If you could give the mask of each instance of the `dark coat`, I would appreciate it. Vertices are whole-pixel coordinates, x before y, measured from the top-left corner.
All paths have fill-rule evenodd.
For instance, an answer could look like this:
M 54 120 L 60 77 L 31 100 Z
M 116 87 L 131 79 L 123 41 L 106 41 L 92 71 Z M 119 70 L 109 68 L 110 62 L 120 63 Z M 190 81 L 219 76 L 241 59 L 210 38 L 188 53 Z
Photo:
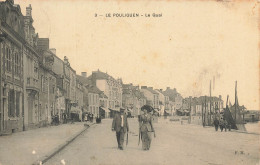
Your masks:
M 215 119 L 214 121 L 214 125 L 217 126 L 219 125 L 219 120 Z
M 116 114 L 115 115 L 112 123 L 112 127 L 116 132 L 120 132 L 121 128 L 121 119 L 122 121 L 121 115 L 122 114 L 118 113 Z M 125 132 L 129 131 L 129 127 L 126 114 L 124 112 L 123 117 L 124 121 L 123 122 L 123 128 L 124 132 Z

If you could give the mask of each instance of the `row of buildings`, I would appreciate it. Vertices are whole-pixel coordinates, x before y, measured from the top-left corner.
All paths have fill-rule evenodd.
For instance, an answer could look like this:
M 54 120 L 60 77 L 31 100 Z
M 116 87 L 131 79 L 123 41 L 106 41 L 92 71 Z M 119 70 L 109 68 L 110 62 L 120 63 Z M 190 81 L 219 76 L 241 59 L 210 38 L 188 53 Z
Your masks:
M 87 112 L 104 117 L 112 117 L 118 111 L 120 107 L 125 107 L 132 116 L 139 115 L 141 107 L 146 104 L 151 105 L 161 115 L 187 115 L 200 116 L 204 105 L 204 97 L 196 98 L 183 98 L 176 90 L 169 87 L 165 90 L 144 86 L 136 86 L 132 84 L 124 84 L 121 78 L 114 78 L 108 74 L 98 70 L 93 72 L 88 77 L 86 71 L 77 76 L 76 71 L 72 68 L 67 57 L 60 59 L 56 53 L 56 49 L 49 48 L 49 38 L 40 38 L 33 25 L 32 10 L 31 4 L 26 9 L 26 15 L 22 14 L 20 6 L 15 4 L 13 0 L 7 0 L 0 3 L 0 104 L 0 134 L 5 134 L 45 126 L 51 123 L 53 115 L 58 115 L 62 122 L 66 118 L 71 119 L 72 114 L 77 114 L 81 119 L 81 114 Z M 211 105 L 213 109 L 217 106 L 220 111 L 223 107 L 223 102 L 221 97 L 212 99 L 210 105 L 207 101 L 207 108 Z M 211 99 L 205 98 L 209 101 Z
M 26 8 L 26 15 L 24 16 L 21 12 L 20 6 L 15 4 L 13 0 L 7 0 L 0 3 L 0 62 L 1 66 L 0 75 L 0 105 L 1 109 L 0 114 L 0 133 L 7 133 L 24 130 L 36 127 L 40 127 L 51 123 L 53 114 L 57 114 L 68 113 L 68 110 L 82 106 L 83 102 L 83 88 L 81 83 L 76 81 L 76 71 L 72 69 L 66 56 L 63 61 L 56 56 L 56 50 L 49 48 L 49 38 L 39 38 L 33 25 L 32 10 L 31 5 Z

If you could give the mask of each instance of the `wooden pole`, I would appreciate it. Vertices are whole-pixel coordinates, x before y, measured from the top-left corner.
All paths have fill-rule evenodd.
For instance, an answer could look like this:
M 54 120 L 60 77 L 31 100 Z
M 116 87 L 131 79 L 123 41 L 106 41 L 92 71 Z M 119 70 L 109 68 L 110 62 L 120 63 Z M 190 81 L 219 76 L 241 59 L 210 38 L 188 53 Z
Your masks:
M 237 80 L 235 83 L 235 113 L 234 120 L 235 118 L 235 123 L 236 125 L 236 120 L 237 106 Z
M 211 125 L 211 79 L 210 81 L 210 114 L 209 121 L 209 125 Z
M 207 109 L 206 96 L 205 94 L 205 107 L 204 111 L 205 109 L 204 116 L 204 123 L 205 125 L 205 121 Z
M 201 105 L 202 105 L 202 125 L 204 125 L 203 122 L 204 121 L 203 118 L 203 101 Z
M 2 98 L 2 87 L 3 89 L 2 84 L 2 68 L 3 70 L 2 65 L 3 67 L 2 62 L 2 52 L 3 48 L 2 50 L 2 44 L 0 40 L 0 116 L 1 114 L 0 119 L 0 135 L 3 129 L 3 125 L 4 117 L 3 119 L 4 110 L 2 104 L 3 99 Z M 0 28 L 1 26 L 1 19 L 0 21 Z
M 191 105 L 192 97 L 190 97 L 190 108 L 189 106 L 190 111 L 189 120 L 189 125 L 191 122 Z

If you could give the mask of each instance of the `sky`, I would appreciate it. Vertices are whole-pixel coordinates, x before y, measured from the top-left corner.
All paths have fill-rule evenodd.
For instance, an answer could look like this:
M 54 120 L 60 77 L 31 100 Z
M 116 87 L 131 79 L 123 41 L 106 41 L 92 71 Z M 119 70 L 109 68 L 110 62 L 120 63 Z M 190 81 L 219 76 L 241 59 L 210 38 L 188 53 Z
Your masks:
M 222 95 L 224 102 L 229 94 L 231 103 L 234 103 L 235 87 L 235 81 L 237 81 L 238 100 L 240 105 L 244 105 L 250 110 L 260 109 L 259 98 L 259 39 L 258 26 L 259 14 L 257 1 L 226 2 L 216 1 L 180 1 L 176 0 L 168 1 L 95 1 L 71 0 L 15 0 L 15 3 L 20 5 L 24 15 L 27 5 L 32 4 L 32 15 L 34 20 L 33 24 L 40 38 L 50 38 L 50 48 L 56 48 L 57 56 L 61 58 L 67 56 L 71 65 L 78 74 L 86 71 L 88 76 L 94 71 L 98 70 L 106 72 L 115 78 L 122 78 L 124 83 L 130 83 L 155 87 L 163 90 L 167 87 L 176 88 L 184 97 L 193 96 L 209 95 L 210 81 L 212 81 L 212 95 L 217 96 Z M 109 13 L 113 15 L 113 13 L 138 13 L 142 15 L 155 13 L 162 14 L 162 17 L 106 17 Z

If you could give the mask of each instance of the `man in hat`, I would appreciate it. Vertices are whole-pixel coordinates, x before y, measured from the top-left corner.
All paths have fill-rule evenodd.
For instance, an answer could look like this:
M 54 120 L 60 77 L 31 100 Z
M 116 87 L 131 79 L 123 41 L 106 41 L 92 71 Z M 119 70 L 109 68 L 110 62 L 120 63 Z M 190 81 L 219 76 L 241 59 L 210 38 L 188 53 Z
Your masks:
M 120 113 L 115 114 L 112 124 L 112 131 L 116 131 L 116 136 L 119 150 L 123 150 L 124 139 L 125 133 L 129 131 L 129 127 L 126 114 L 125 115 L 125 110 L 124 108 L 120 108 Z

